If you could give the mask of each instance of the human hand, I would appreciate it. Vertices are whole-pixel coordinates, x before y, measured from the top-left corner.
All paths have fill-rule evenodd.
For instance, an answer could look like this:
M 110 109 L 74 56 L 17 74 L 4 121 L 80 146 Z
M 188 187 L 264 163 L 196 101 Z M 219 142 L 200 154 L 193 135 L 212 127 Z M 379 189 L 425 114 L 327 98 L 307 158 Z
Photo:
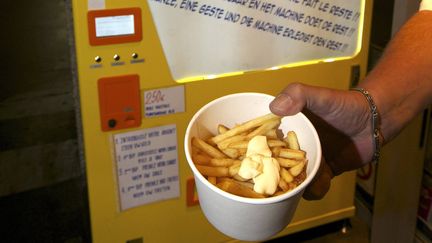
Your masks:
M 298 83 L 288 85 L 270 104 L 270 109 L 274 114 L 282 116 L 293 115 L 301 111 L 309 118 L 316 128 L 320 138 L 324 157 L 319 170 L 315 178 L 306 189 L 303 198 L 310 200 L 321 199 L 326 194 L 330 187 L 331 179 L 335 176 L 343 172 L 360 168 L 372 158 L 373 150 L 372 143 L 371 120 L 369 107 L 365 99 L 359 92 L 353 91 L 344 91 L 305 85 Z

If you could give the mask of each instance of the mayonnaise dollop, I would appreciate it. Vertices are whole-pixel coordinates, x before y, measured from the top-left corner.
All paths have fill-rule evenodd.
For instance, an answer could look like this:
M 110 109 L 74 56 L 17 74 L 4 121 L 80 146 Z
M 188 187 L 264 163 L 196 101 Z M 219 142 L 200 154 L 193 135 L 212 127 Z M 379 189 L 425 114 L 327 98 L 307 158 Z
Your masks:
M 276 190 L 280 180 L 279 169 L 280 169 L 279 164 L 276 159 L 272 158 L 272 153 L 270 149 L 267 144 L 267 138 L 264 136 L 256 136 L 249 141 L 246 156 L 242 161 L 241 166 L 238 173 L 242 178 L 247 179 L 253 179 L 254 183 L 254 191 L 258 193 L 269 195 L 274 194 Z

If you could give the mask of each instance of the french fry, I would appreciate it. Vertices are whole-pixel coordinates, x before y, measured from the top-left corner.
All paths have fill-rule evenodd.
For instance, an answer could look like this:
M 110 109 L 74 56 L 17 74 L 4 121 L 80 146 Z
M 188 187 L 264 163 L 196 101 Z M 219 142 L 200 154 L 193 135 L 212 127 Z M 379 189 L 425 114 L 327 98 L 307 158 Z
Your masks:
M 290 188 L 288 184 L 285 180 L 280 180 L 278 185 L 279 187 L 280 188 L 285 192 L 289 190 Z
M 206 143 L 214 147 L 216 147 L 217 144 L 216 144 L 209 138 L 205 140 Z
M 228 168 L 229 172 L 229 174 L 230 176 L 238 181 L 245 182 L 243 181 L 247 181 L 248 180 L 244 178 L 239 175 L 238 174 L 239 168 L 240 170 L 241 162 L 239 163 L 235 162 L 237 163 L 234 164 Z
M 217 128 L 219 134 L 222 134 L 229 130 L 229 128 L 221 124 L 219 124 Z
M 234 175 L 235 177 L 236 173 L 237 175 L 240 168 L 241 164 L 234 164 L 228 168 L 229 172 L 229 176 L 233 177 Z
M 239 156 L 245 155 L 247 151 L 247 148 L 241 148 L 243 149 L 238 149 Z
M 276 129 L 272 129 L 268 131 L 265 133 L 265 136 L 269 139 L 278 139 L 277 131 Z
M 239 182 L 245 182 L 249 180 L 247 179 L 246 179 L 237 174 L 236 173 L 233 177 L 233 179 L 234 179 Z
M 247 149 L 247 148 L 249 141 L 236 141 L 238 142 L 234 142 L 228 145 L 228 148 L 241 149 Z
M 225 177 L 229 176 L 229 172 L 227 167 L 215 167 L 211 166 L 195 165 L 198 170 L 202 175 L 212 177 Z
M 249 130 L 253 128 L 257 127 L 263 124 L 267 121 L 276 118 L 280 117 L 273 114 L 274 113 L 270 113 L 265 115 L 248 121 L 237 126 L 222 134 L 220 134 L 216 136 L 211 139 L 216 144 L 221 141 L 225 139 Z
M 301 160 L 297 160 L 282 158 L 279 157 L 277 158 L 276 159 L 281 167 L 289 168 L 297 165 L 301 162 Z
M 292 182 L 294 179 L 292 175 L 291 175 L 289 171 L 283 168 L 281 168 L 280 171 L 280 175 L 283 180 L 288 183 Z
M 252 182 L 248 181 L 238 181 L 238 183 L 247 187 L 251 189 L 252 190 L 253 190 L 254 184 Z M 243 177 L 242 179 L 244 180 Z
M 218 177 L 209 176 L 208 178 L 207 178 L 210 183 L 214 185 L 218 184 L 217 183 L 216 184 L 217 180 L 216 178 Z
M 293 184 L 294 182 L 297 185 L 301 184 L 306 178 L 307 176 L 305 168 L 306 168 L 307 164 L 307 161 L 305 165 L 303 168 L 302 172 L 298 175 L 295 177 L 294 178 Z
M 289 183 L 288 184 L 290 188 L 288 189 L 291 190 L 297 187 L 297 186 L 298 185 L 293 182 Z
M 192 154 L 192 159 L 195 164 L 204 165 L 208 165 L 210 162 L 212 158 L 204 154 L 196 153 L 197 154 Z
M 274 147 L 272 148 L 271 149 L 273 158 L 274 157 L 279 157 L 280 151 L 282 148 L 283 147 Z
M 227 156 L 232 159 L 235 159 L 239 157 L 239 155 L 240 155 L 238 150 L 237 149 L 229 148 L 225 148 L 227 149 L 223 149 L 222 152 Z
M 260 135 L 264 135 L 270 130 L 280 125 L 281 119 L 282 118 L 278 117 L 277 118 L 269 120 L 270 121 L 266 122 L 251 132 L 246 136 L 248 140 L 249 140 L 256 136 Z
M 208 165 L 212 166 L 221 167 L 229 167 L 233 165 L 235 163 L 240 164 L 241 162 L 242 161 L 230 159 L 226 158 L 222 159 L 211 159 Z
M 289 131 L 287 134 L 287 135 L 284 140 L 287 142 L 288 146 L 288 148 L 296 150 L 300 150 L 300 148 L 297 137 L 296 133 L 293 131 Z
M 204 152 L 209 155 L 215 158 L 226 158 L 227 156 L 223 153 L 221 152 L 217 149 L 207 143 L 199 138 L 195 137 L 193 137 L 192 140 L 192 144 L 197 147 Z
M 234 180 L 225 180 L 217 184 L 217 188 L 218 187 L 223 190 L 232 194 L 245 197 L 254 198 L 264 198 L 265 196 L 254 191 L 250 188 L 237 182 Z
M 275 192 L 273 196 L 278 196 L 283 194 L 287 191 L 279 190 Z
M 295 150 L 287 148 L 281 148 L 279 152 L 279 157 L 291 159 L 304 159 L 305 157 L 305 152 L 301 150 Z
M 283 141 L 271 139 L 272 140 L 267 140 L 267 143 L 270 148 L 275 147 L 281 147 L 285 146 L 285 143 Z
M 192 154 L 202 153 L 202 151 L 196 146 L 192 143 L 191 144 L 191 148 Z
M 236 135 L 222 141 L 217 144 L 217 147 L 222 150 L 228 148 L 228 146 L 232 143 L 242 141 L 246 139 L 246 136 L 242 135 Z
M 289 169 L 289 173 L 290 172 L 292 176 L 297 176 L 302 172 L 304 167 L 306 163 L 306 161 L 301 161 L 299 164 Z
M 254 184 L 253 183 L 253 182 L 243 178 L 242 179 L 239 175 L 240 179 L 241 180 L 238 180 L 234 178 L 236 180 L 234 180 L 235 182 L 246 186 L 252 189 L 253 189 Z M 217 184 L 222 182 L 229 181 L 233 181 L 233 179 L 229 177 L 221 177 L 217 178 Z
M 218 184 L 226 180 L 232 180 L 232 178 L 228 177 L 216 177 L 216 183 Z

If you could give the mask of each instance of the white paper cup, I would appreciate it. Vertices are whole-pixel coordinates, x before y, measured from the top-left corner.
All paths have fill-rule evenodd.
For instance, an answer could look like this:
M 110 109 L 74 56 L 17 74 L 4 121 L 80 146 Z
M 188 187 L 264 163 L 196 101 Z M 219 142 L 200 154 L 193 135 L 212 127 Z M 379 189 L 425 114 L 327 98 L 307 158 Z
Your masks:
M 311 122 L 301 113 L 283 118 L 280 127 L 284 134 L 291 130 L 296 132 L 301 149 L 306 151 L 308 162 L 305 181 L 292 191 L 278 196 L 261 199 L 245 198 L 228 193 L 211 184 L 196 168 L 191 157 L 191 137 L 207 138 L 212 134 L 217 134 L 217 125 L 221 124 L 231 127 L 257 117 L 270 113 L 269 106 L 274 97 L 266 94 L 254 93 L 238 93 L 225 96 L 212 101 L 200 109 L 192 118 L 187 128 L 184 141 L 187 160 L 194 175 L 200 206 L 208 220 L 213 226 L 226 235 L 236 239 L 248 241 L 260 241 L 268 239 L 284 229 L 290 222 L 305 188 L 317 173 L 321 159 L 321 147 L 318 135 Z

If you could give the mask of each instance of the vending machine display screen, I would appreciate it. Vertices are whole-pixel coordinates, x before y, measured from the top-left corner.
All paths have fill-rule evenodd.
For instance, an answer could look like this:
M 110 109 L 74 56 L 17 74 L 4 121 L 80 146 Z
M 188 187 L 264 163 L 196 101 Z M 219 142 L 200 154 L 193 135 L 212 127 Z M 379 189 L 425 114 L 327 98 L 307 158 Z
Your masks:
M 88 11 L 87 16 L 89 40 L 90 45 L 95 46 L 100 45 L 123 44 L 123 43 L 138 42 L 142 40 L 142 31 L 141 8 L 124 8 L 122 9 L 110 9 L 94 10 Z
M 122 35 L 130 35 L 135 33 L 134 26 L 134 15 L 123 15 L 121 16 L 113 16 L 99 17 L 95 18 L 96 37 L 121 36 Z

